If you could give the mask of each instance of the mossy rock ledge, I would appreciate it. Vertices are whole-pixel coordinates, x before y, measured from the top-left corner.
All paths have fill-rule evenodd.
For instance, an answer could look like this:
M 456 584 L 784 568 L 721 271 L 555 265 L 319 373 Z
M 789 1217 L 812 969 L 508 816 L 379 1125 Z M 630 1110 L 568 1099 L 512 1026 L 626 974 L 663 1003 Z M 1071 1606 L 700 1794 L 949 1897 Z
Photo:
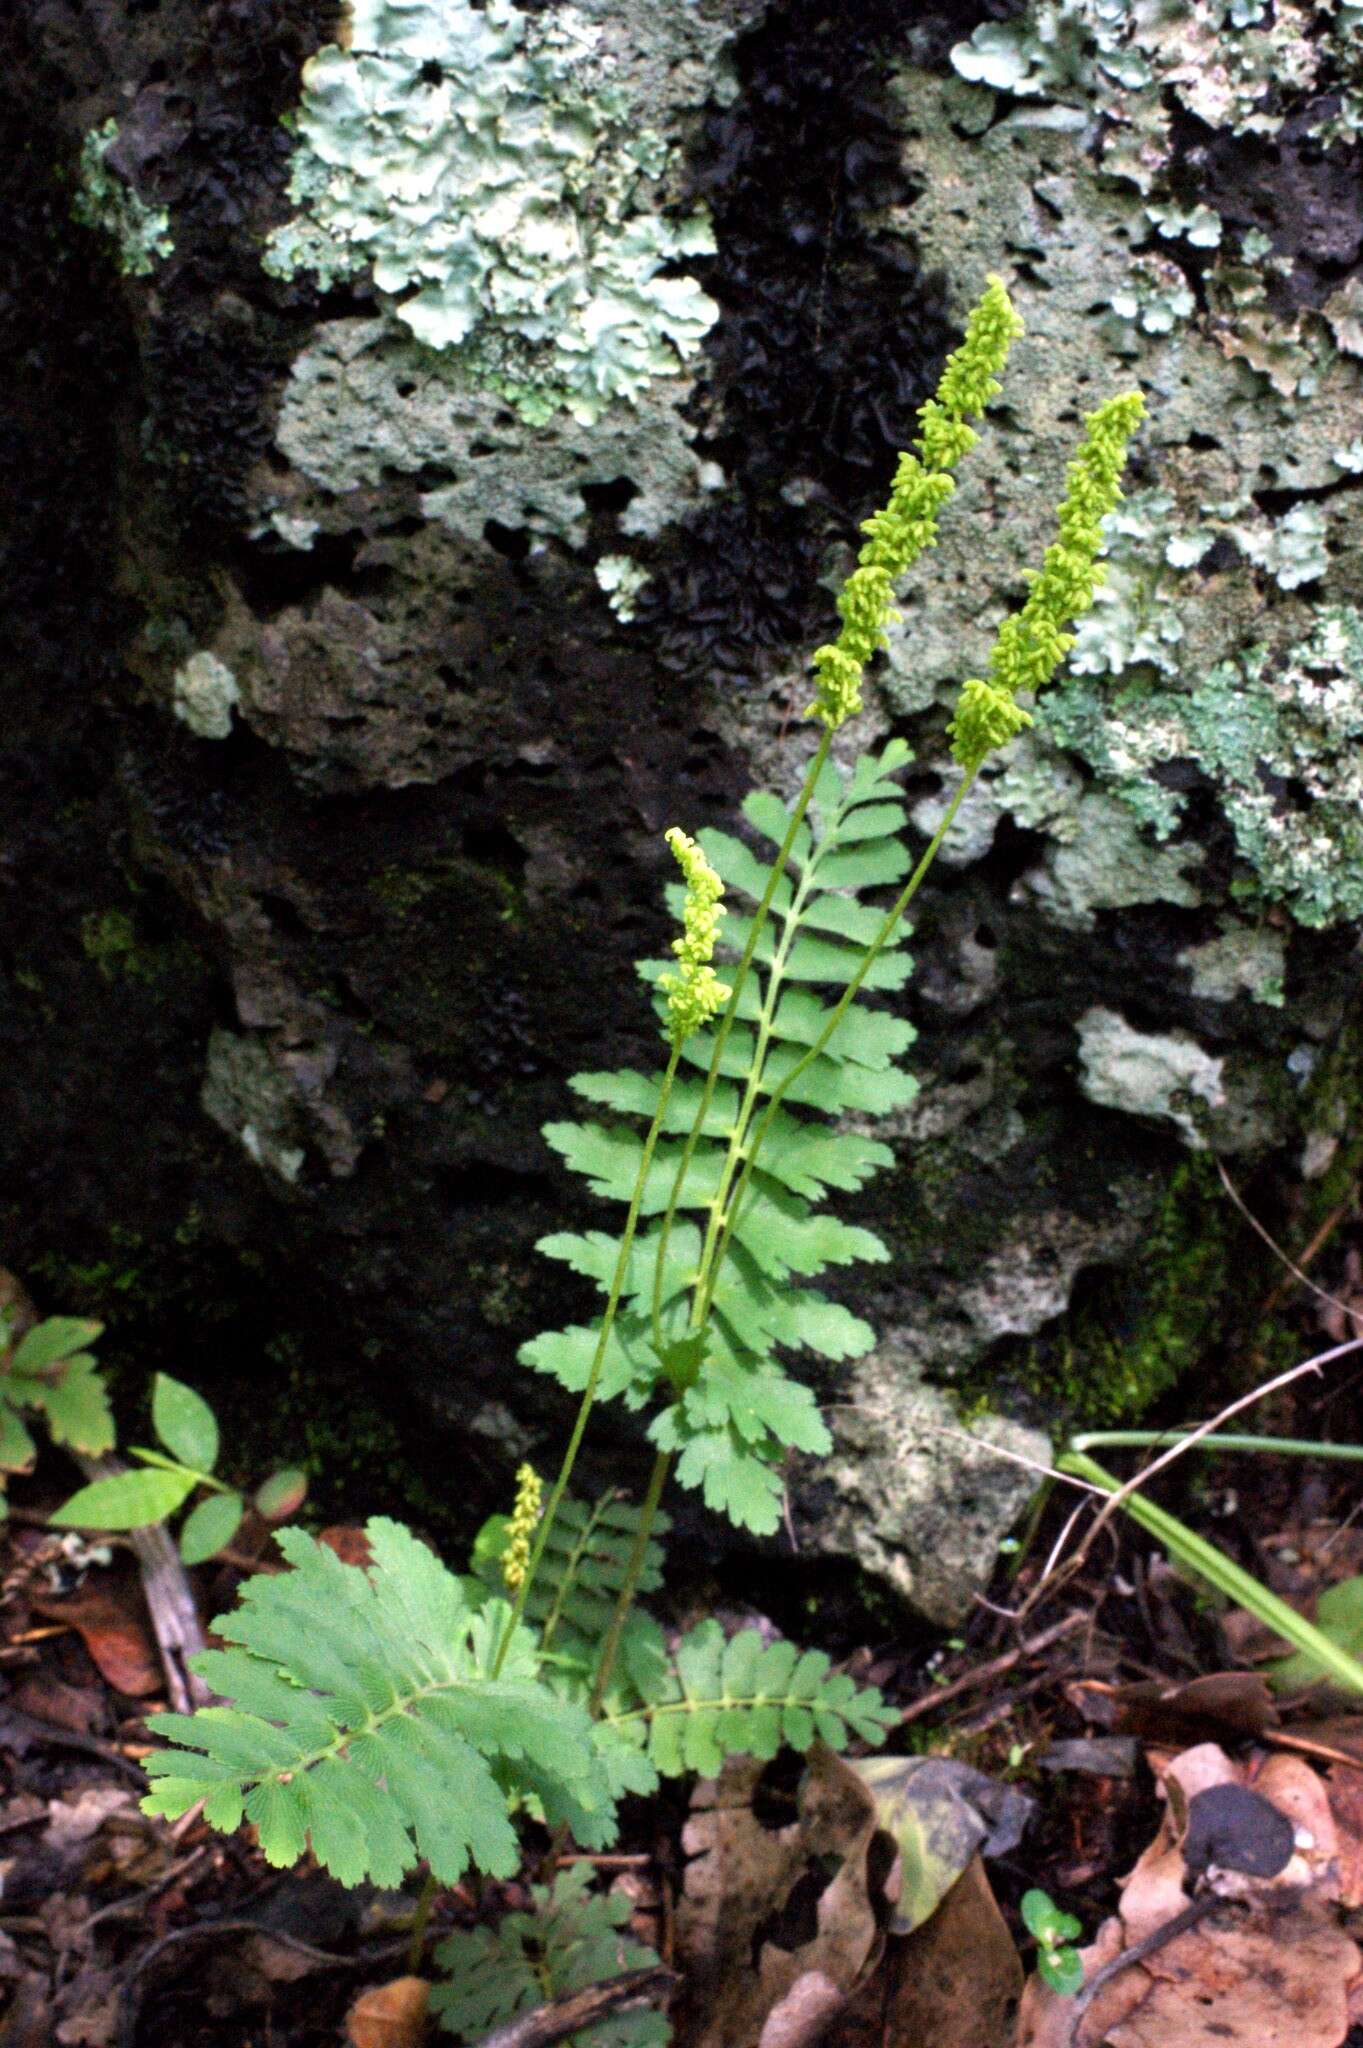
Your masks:
M 921 1091 L 892 1132 L 903 1162 L 859 1200 L 895 1257 L 847 1290 L 882 1335 L 876 1351 L 823 1387 L 837 1449 L 819 1469 L 791 1472 L 791 1524 L 802 1554 L 850 1557 L 937 1623 L 966 1613 L 1059 1430 L 1138 1414 L 1244 1323 L 1254 1242 L 1222 1193 L 1216 1158 L 1297 1244 L 1356 1172 L 1363 888 L 1363 63 L 1353 8 L 1111 7 L 1057 0 L 1012 15 L 896 0 L 575 0 L 353 0 L 346 24 L 318 0 L 87 0 L 80 14 L 37 0 L 0 27 L 11 131 L 5 256 L 7 585 L 5 953 L 0 968 L 1 1257 L 61 1307 L 105 1313 L 125 1385 L 157 1363 L 214 1389 L 244 1452 L 304 1451 L 345 1511 L 405 1510 L 452 1539 L 506 1498 L 517 1459 L 552 1464 L 567 1405 L 513 1363 L 522 1340 L 586 1306 L 532 1247 L 583 1209 L 539 1137 L 575 1070 L 648 1059 L 651 1021 L 631 964 L 664 940 L 665 827 L 729 824 L 753 779 L 790 791 L 811 742 L 799 716 L 837 582 L 985 273 L 1005 275 L 1028 328 L 844 753 L 901 733 L 920 844 L 950 791 L 947 708 L 1043 549 L 1083 409 L 1138 381 L 1149 399 L 1104 591 L 1034 729 L 982 777 L 920 902 L 907 1006 Z M 591 1439 L 589 1478 L 628 1470 L 628 1425 L 607 1414 Z

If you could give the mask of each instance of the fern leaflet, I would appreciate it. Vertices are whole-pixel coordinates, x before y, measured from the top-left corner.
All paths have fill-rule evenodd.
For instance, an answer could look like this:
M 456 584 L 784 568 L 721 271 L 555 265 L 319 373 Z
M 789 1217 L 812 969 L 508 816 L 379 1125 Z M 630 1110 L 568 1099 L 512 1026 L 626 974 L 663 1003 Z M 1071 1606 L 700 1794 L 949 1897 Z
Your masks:
M 882 919 L 856 892 L 902 881 L 910 862 L 898 835 L 906 817 L 894 777 L 910 756 L 902 742 L 892 742 L 877 758 L 860 760 L 849 775 L 826 763 L 772 901 L 724 1048 L 720 1072 L 679 1196 L 680 1222 L 667 1234 L 646 1222 L 631 1250 L 620 1309 L 608 1342 L 599 1391 L 639 1409 L 661 1394 L 667 1403 L 649 1427 L 656 1446 L 677 1455 L 676 1477 L 737 1522 L 763 1534 L 776 1528 L 780 1503 L 779 1461 L 788 1448 L 824 1453 L 831 1443 L 810 1391 L 786 1373 L 776 1354 L 804 1350 L 836 1362 L 863 1355 L 875 1342 L 869 1326 L 809 1284 L 830 1268 L 888 1258 L 878 1237 L 820 1210 L 829 1191 L 855 1191 L 893 1160 L 887 1145 L 819 1120 L 885 1114 L 912 1101 L 916 1085 L 897 1065 L 914 1034 L 906 1021 L 857 998 L 772 1120 L 715 1273 L 703 1275 L 713 1213 L 731 1186 L 754 1115 L 818 1038 Z M 622 1071 L 577 1075 L 572 1087 L 613 1119 L 550 1124 L 545 1137 L 597 1195 L 628 1202 L 643 1158 L 639 1124 L 653 1118 L 662 1077 Z M 711 1029 L 686 1039 L 681 1058 L 698 1072 L 675 1082 L 639 1204 L 642 1219 L 657 1218 L 667 1209 L 702 1096 L 715 1040 Z M 521 1349 L 522 1360 L 576 1390 L 584 1386 L 600 1323 L 540 1335 Z M 759 903 L 772 872 L 752 846 L 730 835 L 707 830 L 699 841 L 733 897 Z M 539 1248 L 608 1290 L 621 1238 L 598 1231 L 553 1234 Z M 792 817 L 778 797 L 757 791 L 743 805 L 752 832 L 779 851 Z M 874 961 L 867 990 L 900 989 L 912 965 L 898 934 Z M 720 950 L 736 954 L 749 938 L 750 919 L 738 908 L 727 919 Z M 662 1016 L 657 982 L 667 963 L 640 963 Z
M 239 1648 L 202 1653 L 194 1667 L 232 1705 L 151 1717 L 149 1727 L 176 1745 L 146 1760 L 153 1783 L 143 1810 L 174 1817 L 203 1798 L 208 1822 L 224 1831 L 254 1821 L 268 1862 L 293 1864 L 307 1847 L 341 1882 L 394 1886 L 421 1857 L 441 1881 L 455 1883 L 470 1862 L 500 1877 L 515 1871 L 520 1853 L 508 1813 L 509 1799 L 534 1797 L 551 1825 L 566 1823 L 586 1847 L 601 1847 L 614 1834 L 613 1794 L 592 1724 L 581 1707 L 553 1695 L 538 1679 L 534 1638 L 519 1630 L 497 1680 L 488 1676 L 508 1612 L 501 1601 L 482 1605 L 482 1589 L 451 1574 L 409 1530 L 380 1517 L 366 1525 L 373 1561 L 369 1572 L 347 1565 L 296 1528 L 278 1532 L 291 1572 L 247 1581 L 237 1610 L 214 1623 L 218 1633 Z
M 628 1970 L 656 1964 L 656 1953 L 622 1934 L 631 1912 L 627 1898 L 589 1892 L 590 1870 L 580 1864 L 559 1872 L 551 1887 L 532 1886 L 533 1911 L 506 1913 L 495 1928 L 481 1927 L 451 1934 L 436 1951 L 436 1961 L 451 1980 L 433 1989 L 430 2002 L 447 2030 L 471 2041 L 542 2003 L 592 1986 Z M 652 2011 L 609 2015 L 566 2043 L 571 2048 L 660 2048 L 671 2032 L 665 2017 Z
M 659 1776 L 676 1776 L 692 1771 L 714 1776 L 728 1755 L 742 1753 L 769 1760 L 784 1745 L 805 1753 L 816 1738 L 841 1751 L 854 1737 L 878 1747 L 899 1716 L 875 1688 L 858 1688 L 850 1676 L 830 1673 L 830 1660 L 823 1652 L 803 1651 L 785 1640 L 767 1641 L 757 1629 L 746 1629 L 727 1639 L 716 1619 L 704 1621 L 671 1646 L 653 1618 L 639 1612 L 632 1616 L 622 1642 L 616 1681 L 604 1706 L 603 1725 L 621 1740 L 643 1749 Z

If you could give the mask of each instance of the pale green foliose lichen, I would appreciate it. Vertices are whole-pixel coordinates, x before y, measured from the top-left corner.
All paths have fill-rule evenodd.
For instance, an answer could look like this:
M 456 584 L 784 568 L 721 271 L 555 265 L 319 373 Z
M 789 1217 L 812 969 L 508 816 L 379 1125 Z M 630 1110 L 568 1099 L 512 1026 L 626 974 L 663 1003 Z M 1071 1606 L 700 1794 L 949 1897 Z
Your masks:
M 596 582 L 605 594 L 611 610 L 622 623 L 632 622 L 636 616 L 638 600 L 642 591 L 652 579 L 650 572 L 630 556 L 621 554 L 608 554 L 601 557 L 595 565 Z
M 1282 933 L 1268 926 L 1254 926 L 1226 920 L 1215 938 L 1185 949 L 1179 956 L 1180 963 L 1190 969 L 1192 993 L 1200 999 L 1226 1003 L 1244 995 L 1267 1007 L 1283 1007 L 1285 996 L 1286 950 Z
M 202 650 L 195 653 L 176 670 L 173 682 L 173 708 L 175 715 L 200 738 L 225 739 L 231 733 L 233 714 L 241 699 L 234 671 L 210 651 Z
M 1183 818 L 1186 794 L 1158 785 L 1153 772 L 1160 764 L 1190 756 L 1210 779 L 1251 874 L 1232 888 L 1284 903 L 1304 925 L 1318 927 L 1363 916 L 1363 614 L 1351 606 L 1322 606 L 1307 638 L 1282 650 L 1254 646 L 1178 690 L 1134 682 L 1116 691 L 1091 691 L 1075 681 L 1045 699 L 1038 722 L 1089 763 L 1160 836 L 1167 836 Z
M 530 422 L 543 422 L 563 407 L 587 424 L 659 378 L 677 375 L 719 313 L 693 278 L 664 271 L 715 246 L 704 214 L 671 221 L 656 209 L 668 146 L 614 79 L 603 26 L 571 5 L 532 15 L 503 0 L 354 0 L 350 47 L 326 45 L 306 64 L 289 192 L 300 212 L 270 237 L 264 266 L 278 276 L 309 270 L 325 288 L 368 270 L 402 323 L 429 350 L 454 351 L 470 380 L 494 388 Z
M 1210 1054 L 1186 1033 L 1151 1034 L 1137 1031 L 1118 1013 L 1095 1005 L 1078 1020 L 1081 1091 L 1093 1103 L 1128 1113 L 1172 1121 L 1190 1146 L 1200 1150 L 1207 1142 L 1203 1134 L 1207 1112 L 1225 1108 L 1224 1059 Z
M 174 247 L 167 209 L 148 206 L 132 185 L 109 167 L 107 159 L 119 136 L 118 122 L 113 117 L 87 134 L 82 145 L 78 173 L 78 189 L 70 211 L 79 224 L 103 231 L 113 240 L 119 269 L 125 276 L 146 276 L 153 272 L 157 260 L 170 256 Z
M 1363 80 L 1363 52 L 1357 49 L 1359 10 L 1351 5 L 1308 5 L 1302 0 L 1278 0 L 1271 10 L 1263 0 L 1040 0 L 1011 21 L 985 23 L 951 53 L 960 76 L 1012 95 L 1098 102 L 1130 99 L 1136 106 L 1121 117 L 1155 113 L 1155 103 L 1169 94 L 1210 127 L 1273 134 L 1282 126 L 1281 95 L 1343 84 L 1351 120 L 1355 93 Z M 1333 13 L 1332 35 L 1311 35 L 1313 24 Z

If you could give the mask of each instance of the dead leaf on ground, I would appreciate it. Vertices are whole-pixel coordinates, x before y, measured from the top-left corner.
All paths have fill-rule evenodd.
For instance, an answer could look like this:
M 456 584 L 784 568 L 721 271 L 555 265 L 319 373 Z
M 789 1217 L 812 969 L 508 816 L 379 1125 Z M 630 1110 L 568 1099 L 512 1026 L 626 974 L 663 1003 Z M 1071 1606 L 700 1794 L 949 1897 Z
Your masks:
M 907 1937 L 890 1936 L 882 1967 L 858 1995 L 853 2008 L 840 2025 L 838 2048 L 883 2048 L 883 2044 L 923 2044 L 923 2048 L 999 2048 L 1012 2041 L 1024 1979 L 1022 1963 L 997 1904 L 981 1859 L 976 1855 L 930 1918 Z
M 810 2048 L 879 1957 L 894 1896 L 891 1880 L 892 1853 L 886 1844 L 882 1872 L 872 1851 L 879 1829 L 874 1801 L 856 1771 L 821 1744 L 815 1744 L 800 1782 L 794 1821 L 766 1827 L 752 1808 L 766 1766 L 751 1759 L 733 1759 L 718 1779 L 698 1785 L 682 1842 L 690 1860 L 678 1913 L 678 1942 L 686 1973 L 688 2014 L 677 2032 L 696 2048 Z
M 1255 1672 L 1212 1673 L 1178 1685 L 1149 1680 L 1115 1687 L 1087 1680 L 1066 1687 L 1066 1695 L 1093 1725 L 1158 1743 L 1186 1747 L 1208 1740 L 1253 1738 L 1278 1725 L 1279 1714 L 1265 1679 Z
M 1020 1843 L 1035 1812 L 1035 1801 L 968 1765 L 947 1757 L 875 1757 L 857 1760 L 852 1766 L 873 1793 L 880 1825 L 895 1841 L 900 1856 L 900 1887 L 890 1931 L 905 1936 L 927 1921 L 976 1855 L 999 1856 L 1010 1854 Z
M 1339 1843 L 1323 1780 L 1299 1758 L 1275 1754 L 1255 1769 L 1238 1769 L 1215 1745 L 1205 1744 L 1174 1759 L 1163 1774 L 1168 1806 L 1161 1826 L 1123 1887 L 1119 1914 L 1104 1924 L 1093 1947 L 1082 1952 L 1087 1980 L 1119 1953 L 1153 1934 L 1188 1905 L 1186 1848 L 1197 1862 L 1227 1853 L 1219 1835 L 1199 1829 L 1199 1801 L 1234 1788 L 1268 1802 L 1295 1830 L 1289 1858 L 1273 1875 L 1259 1878 L 1242 1870 L 1216 1882 L 1232 1892 L 1207 1918 L 1111 1979 L 1074 2027 L 1075 2007 L 1033 1978 L 1025 1990 L 1019 2034 L 1020 2048 L 1161 2048 L 1225 2048 L 1230 2041 L 1261 2048 L 1340 2048 L 1348 2032 L 1350 1997 L 1363 1970 L 1359 1947 L 1338 1924 Z M 1240 1860 L 1254 1865 L 1253 1843 Z
M 11 1697 L 15 1708 L 34 1719 L 79 1734 L 95 1734 L 103 1721 L 106 1696 L 92 1684 L 88 1686 L 73 1686 L 42 1667 L 24 1674 L 17 1684 Z
M 146 1697 L 164 1689 L 164 1677 L 147 1620 L 140 1582 L 134 1572 L 123 1574 L 104 1573 L 68 1596 L 31 1595 L 32 1609 L 46 1618 L 66 1622 L 80 1634 L 89 1655 L 103 1678 L 116 1691 L 134 1698 Z
M 1346 1910 L 1355 1911 L 1363 1906 L 1363 1771 L 1347 1766 L 1334 1766 L 1327 1772 L 1325 1781 L 1338 1840 L 1339 1882 L 1339 1899 Z
M 430 1986 L 427 1980 L 414 1976 L 404 1976 L 363 1991 L 349 2010 L 346 2021 L 347 2038 L 352 2048 L 416 2048 L 425 2035 L 428 2023 L 428 2001 Z

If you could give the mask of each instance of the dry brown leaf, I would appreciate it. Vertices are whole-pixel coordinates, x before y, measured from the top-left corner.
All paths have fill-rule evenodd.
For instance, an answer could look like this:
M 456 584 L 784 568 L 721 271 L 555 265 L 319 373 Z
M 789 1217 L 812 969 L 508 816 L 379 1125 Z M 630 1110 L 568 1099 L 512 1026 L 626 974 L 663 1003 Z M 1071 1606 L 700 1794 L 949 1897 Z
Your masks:
M 347 2037 L 352 2048 L 414 2048 L 424 2037 L 428 2023 L 429 1982 L 416 1976 L 405 1976 L 363 1991 L 349 2010 L 346 2021 Z
M 1339 1865 L 1339 1899 L 1346 1910 L 1355 1911 L 1363 1906 L 1363 1772 L 1347 1766 L 1335 1766 L 1328 1772 L 1326 1781 L 1332 1816 L 1336 1829 Z
M 92 1660 L 106 1682 L 118 1692 L 139 1699 L 163 1690 L 164 1676 L 147 1620 L 140 1582 L 132 1572 L 125 1575 L 101 1574 L 99 1584 L 92 1579 L 69 1596 L 30 1596 L 33 1610 L 49 1619 L 66 1622 L 79 1633 Z
M 1098 1994 L 1073 2033 L 1076 2008 L 1035 1981 L 1026 1987 L 1019 2041 L 1026 2048 L 1130 2048 L 1224 2048 L 1231 2042 L 1250 2048 L 1340 2048 L 1348 2031 L 1350 2004 L 1363 1967 L 1359 1947 L 1337 1923 L 1340 1872 L 1338 1831 L 1323 1781 L 1301 1758 L 1274 1754 L 1255 1771 L 1238 1770 L 1215 1745 L 1203 1745 L 1170 1761 L 1163 1774 L 1168 1806 L 1160 1828 L 1123 1888 L 1118 1917 L 1105 1923 L 1093 1948 L 1084 1952 L 1086 1978 L 1172 1920 L 1188 1903 L 1182 1847 L 1189 1807 L 1198 1794 L 1217 1786 L 1245 1787 L 1292 1822 L 1297 1842 L 1288 1864 L 1272 1878 L 1233 1877 L 1235 1896 L 1188 1930 L 1116 1975 Z
M 923 2045 L 927 2048 L 999 2048 L 1013 2039 L 1024 1978 L 1021 1961 L 996 1902 L 982 1860 L 977 1856 L 945 1897 L 935 1914 L 907 1937 L 890 1937 L 883 1967 L 858 1997 L 853 2018 L 878 2021 L 866 2027 L 867 2041 Z
M 698 1786 L 682 1841 L 690 1861 L 678 1915 L 679 1948 L 686 1968 L 688 2011 L 677 2032 L 695 2048 L 755 2048 L 769 2019 L 783 2048 L 805 2048 L 823 2033 L 835 2008 L 816 1978 L 836 1988 L 839 2006 L 874 1965 L 883 1947 L 883 1928 L 894 1898 L 872 1874 L 869 1859 L 877 1828 L 874 1801 L 855 1771 L 822 1745 L 814 1746 L 800 1782 L 796 1818 L 785 1826 L 765 1827 L 751 1806 L 765 1766 L 747 1758 L 729 1763 L 719 1779 Z M 781 1919 L 803 1902 L 809 1934 L 786 1947 L 779 1940 Z
M 1181 1685 L 1146 1681 L 1116 1687 L 1086 1680 L 1066 1688 L 1068 1698 L 1096 1725 L 1157 1743 L 1184 1747 L 1208 1740 L 1255 1737 L 1278 1725 L 1278 1712 L 1266 1681 L 1255 1672 L 1212 1673 Z

